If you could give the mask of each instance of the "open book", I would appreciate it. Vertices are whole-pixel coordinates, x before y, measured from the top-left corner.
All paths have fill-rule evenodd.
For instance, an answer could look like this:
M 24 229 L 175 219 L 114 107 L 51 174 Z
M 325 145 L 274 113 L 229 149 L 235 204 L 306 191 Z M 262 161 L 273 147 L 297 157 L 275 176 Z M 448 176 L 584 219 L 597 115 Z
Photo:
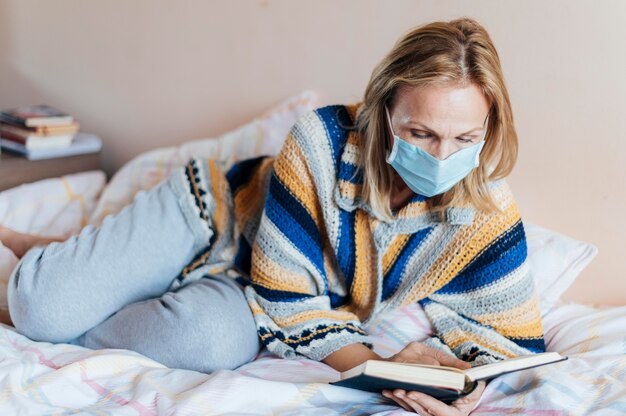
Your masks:
M 341 373 L 340 380 L 330 384 L 375 392 L 380 392 L 384 389 L 400 389 L 423 392 L 443 401 L 451 401 L 469 394 L 476 386 L 478 380 L 490 380 L 500 375 L 561 361 L 568 359 L 555 352 L 548 352 L 531 355 L 522 356 L 511 359 L 478 366 L 466 370 L 462 370 L 452 367 L 402 363 L 378 360 L 369 360 L 358 366 Z

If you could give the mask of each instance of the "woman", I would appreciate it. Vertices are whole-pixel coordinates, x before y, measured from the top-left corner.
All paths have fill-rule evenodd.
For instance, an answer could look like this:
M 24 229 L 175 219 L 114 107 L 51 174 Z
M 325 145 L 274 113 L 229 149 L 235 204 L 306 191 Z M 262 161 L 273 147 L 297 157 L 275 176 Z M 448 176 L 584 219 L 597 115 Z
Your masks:
M 423 306 L 438 334 L 424 343 L 413 342 L 388 360 L 464 367 L 544 350 L 538 303 L 528 271 L 523 227 L 513 197 L 502 179 L 513 169 L 518 146 L 509 100 L 496 51 L 485 29 L 470 18 L 421 26 L 402 37 L 372 74 L 362 104 L 321 108 L 301 118 L 293 128 L 276 160 L 265 158 L 243 161 L 224 174 L 216 161 L 194 160 L 154 189 L 140 195 L 116 217 L 107 217 L 99 229 L 89 227 L 65 242 L 33 247 L 26 253 L 8 283 L 10 312 L 17 329 L 32 339 L 76 343 L 92 348 L 129 348 L 169 365 L 209 372 L 239 366 L 256 356 L 260 341 L 271 351 L 283 357 L 307 356 L 343 371 L 370 359 L 383 359 L 372 350 L 364 325 L 385 311 L 417 301 Z M 484 388 L 484 383 L 472 394 L 449 405 L 417 392 L 387 391 L 383 392 L 407 410 L 438 415 L 467 414 L 477 403 Z M 9 246 L 30 245 L 19 233 L 3 237 Z

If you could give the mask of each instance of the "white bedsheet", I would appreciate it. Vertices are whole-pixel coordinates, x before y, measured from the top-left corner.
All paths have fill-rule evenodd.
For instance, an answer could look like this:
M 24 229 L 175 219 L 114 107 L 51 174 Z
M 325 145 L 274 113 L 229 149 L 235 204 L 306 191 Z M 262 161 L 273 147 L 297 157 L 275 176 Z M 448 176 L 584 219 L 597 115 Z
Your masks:
M 136 353 L 123 350 L 106 350 L 94 351 L 71 345 L 34 342 L 18 334 L 10 327 L 0 326 L 0 414 L 60 414 L 82 412 L 94 414 L 147 415 L 157 414 L 306 415 L 364 414 L 397 415 L 406 413 L 379 395 L 327 385 L 328 381 L 336 379 L 338 373 L 323 364 L 305 359 L 282 360 L 264 352 L 254 361 L 234 371 L 220 371 L 210 375 L 185 370 L 169 369 Z M 501 376 L 489 384 L 474 415 L 626 415 L 626 307 L 599 310 L 579 305 L 560 305 L 545 317 L 545 332 L 549 349 L 569 355 L 568 361 L 523 372 Z M 430 325 L 418 305 L 390 313 L 369 328 L 375 339 L 376 350 L 383 355 L 390 355 L 411 340 L 424 338 L 431 332 Z

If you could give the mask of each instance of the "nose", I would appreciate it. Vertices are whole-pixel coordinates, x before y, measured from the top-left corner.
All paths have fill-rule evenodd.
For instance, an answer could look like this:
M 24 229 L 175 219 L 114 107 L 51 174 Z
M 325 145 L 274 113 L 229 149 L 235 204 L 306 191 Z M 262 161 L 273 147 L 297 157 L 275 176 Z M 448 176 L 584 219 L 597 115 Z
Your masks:
M 429 153 L 434 157 L 440 160 L 444 160 L 454 153 L 457 149 L 452 145 L 449 140 L 443 140 L 439 139 L 441 140 L 436 140 L 431 149 L 428 149 L 428 153 Z

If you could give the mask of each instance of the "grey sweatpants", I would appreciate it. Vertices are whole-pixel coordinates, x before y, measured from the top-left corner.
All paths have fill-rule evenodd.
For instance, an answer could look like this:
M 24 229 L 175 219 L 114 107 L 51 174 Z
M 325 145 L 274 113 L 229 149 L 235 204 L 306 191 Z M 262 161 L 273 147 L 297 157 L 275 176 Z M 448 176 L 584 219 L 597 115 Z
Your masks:
M 21 260 L 11 275 L 8 287 L 8 300 L 11 317 L 17 330 L 34 340 L 58 343 L 71 342 L 90 348 L 120 348 L 134 350 L 167 366 L 209 372 L 221 369 L 232 369 L 253 359 L 260 347 L 254 320 L 239 285 L 227 276 L 206 276 L 172 290 L 174 280 L 199 251 L 206 248 L 213 233 L 211 225 L 197 215 L 187 201 L 185 185 L 177 174 L 147 192 L 140 192 L 132 203 L 116 215 L 107 217 L 99 227 L 87 226 L 79 234 L 63 242 L 32 248 Z

